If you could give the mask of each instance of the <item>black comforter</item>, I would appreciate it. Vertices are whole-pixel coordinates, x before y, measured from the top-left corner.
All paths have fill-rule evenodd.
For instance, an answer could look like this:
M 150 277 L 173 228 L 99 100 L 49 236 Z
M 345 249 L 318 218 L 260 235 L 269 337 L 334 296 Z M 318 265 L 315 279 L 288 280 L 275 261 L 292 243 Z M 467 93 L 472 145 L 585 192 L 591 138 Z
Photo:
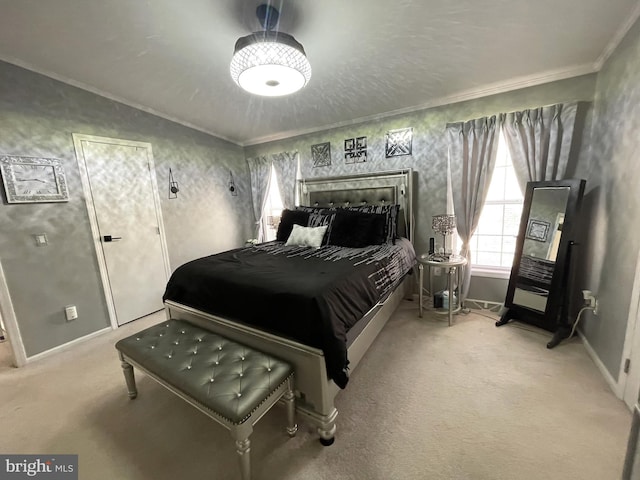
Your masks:
M 332 252 L 332 247 L 315 250 L 297 247 L 286 247 L 278 243 L 238 249 L 194 260 L 179 267 L 170 278 L 163 299 L 175 301 L 226 318 L 240 321 L 323 350 L 328 374 L 339 387 L 344 388 L 348 382 L 346 332 L 368 311 L 375 305 L 390 283 L 384 279 L 386 260 L 384 256 L 373 259 L 360 249 L 347 249 L 350 254 Z

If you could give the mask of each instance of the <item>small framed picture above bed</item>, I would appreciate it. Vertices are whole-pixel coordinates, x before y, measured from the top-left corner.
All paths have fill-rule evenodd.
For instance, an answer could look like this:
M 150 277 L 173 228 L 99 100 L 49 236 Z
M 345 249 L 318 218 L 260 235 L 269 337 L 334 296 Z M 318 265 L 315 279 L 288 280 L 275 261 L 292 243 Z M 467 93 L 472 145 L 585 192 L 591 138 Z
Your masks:
M 344 151 L 345 163 L 349 164 L 356 163 L 362 163 L 367 161 L 367 137 L 361 137 L 346 139 L 344 143 Z
M 408 128 L 392 130 L 389 130 L 386 135 L 386 139 L 385 154 L 386 158 L 409 155 L 412 155 L 412 127 Z
M 311 146 L 311 151 L 313 163 L 313 167 L 323 167 L 331 165 L 331 155 L 330 142 L 326 142 Z

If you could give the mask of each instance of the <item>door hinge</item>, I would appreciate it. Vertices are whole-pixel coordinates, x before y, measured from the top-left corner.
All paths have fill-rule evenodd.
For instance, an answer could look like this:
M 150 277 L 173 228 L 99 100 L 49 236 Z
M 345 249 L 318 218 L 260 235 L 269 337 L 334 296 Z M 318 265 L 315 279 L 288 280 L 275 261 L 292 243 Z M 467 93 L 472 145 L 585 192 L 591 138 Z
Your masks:
M 630 367 L 630 358 L 626 358 L 628 359 L 625 359 L 624 368 L 624 374 L 629 373 Z

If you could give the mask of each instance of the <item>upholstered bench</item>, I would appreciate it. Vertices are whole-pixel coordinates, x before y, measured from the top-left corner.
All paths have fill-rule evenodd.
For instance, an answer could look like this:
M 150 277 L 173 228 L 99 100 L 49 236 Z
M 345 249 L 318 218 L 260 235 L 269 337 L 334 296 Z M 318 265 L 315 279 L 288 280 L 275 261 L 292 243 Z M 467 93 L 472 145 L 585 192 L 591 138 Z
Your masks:
M 119 353 L 130 398 L 134 399 L 137 395 L 133 367 L 137 367 L 183 399 L 230 430 L 232 436 L 236 443 L 243 480 L 250 479 L 250 435 L 255 424 L 280 398 L 284 398 L 287 409 L 287 433 L 293 437 L 297 431 L 294 415 L 293 370 L 288 363 L 237 343 L 181 320 L 168 320 L 117 342 L 116 347 Z

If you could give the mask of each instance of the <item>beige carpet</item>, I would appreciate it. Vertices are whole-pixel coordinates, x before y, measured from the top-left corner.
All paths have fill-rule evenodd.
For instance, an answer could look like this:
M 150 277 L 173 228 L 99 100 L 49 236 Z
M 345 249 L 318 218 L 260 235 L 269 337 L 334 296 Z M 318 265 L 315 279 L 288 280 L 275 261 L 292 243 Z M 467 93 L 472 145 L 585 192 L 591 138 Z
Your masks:
M 416 302 L 405 301 L 352 375 L 349 387 L 338 395 L 338 432 L 334 446 L 322 448 L 310 426 L 302 424 L 298 436 L 290 440 L 284 432 L 285 410 L 278 405 L 258 423 L 252 437 L 253 479 L 371 479 L 378 480 L 469 479 L 559 479 L 620 479 L 631 417 L 623 403 L 616 399 L 577 338 L 550 351 L 545 348 L 549 333 L 512 324 L 497 329 L 490 318 L 476 314 L 457 316 L 453 327 L 447 327 L 444 317 L 428 313 L 422 320 L 416 316 Z M 69 351 L 19 369 L 0 367 L 0 453 L 79 454 L 81 480 L 239 479 L 233 443 L 227 431 L 146 377 L 138 374 L 139 398 L 133 401 L 128 400 L 114 342 L 164 318 L 156 314 L 87 342 Z

